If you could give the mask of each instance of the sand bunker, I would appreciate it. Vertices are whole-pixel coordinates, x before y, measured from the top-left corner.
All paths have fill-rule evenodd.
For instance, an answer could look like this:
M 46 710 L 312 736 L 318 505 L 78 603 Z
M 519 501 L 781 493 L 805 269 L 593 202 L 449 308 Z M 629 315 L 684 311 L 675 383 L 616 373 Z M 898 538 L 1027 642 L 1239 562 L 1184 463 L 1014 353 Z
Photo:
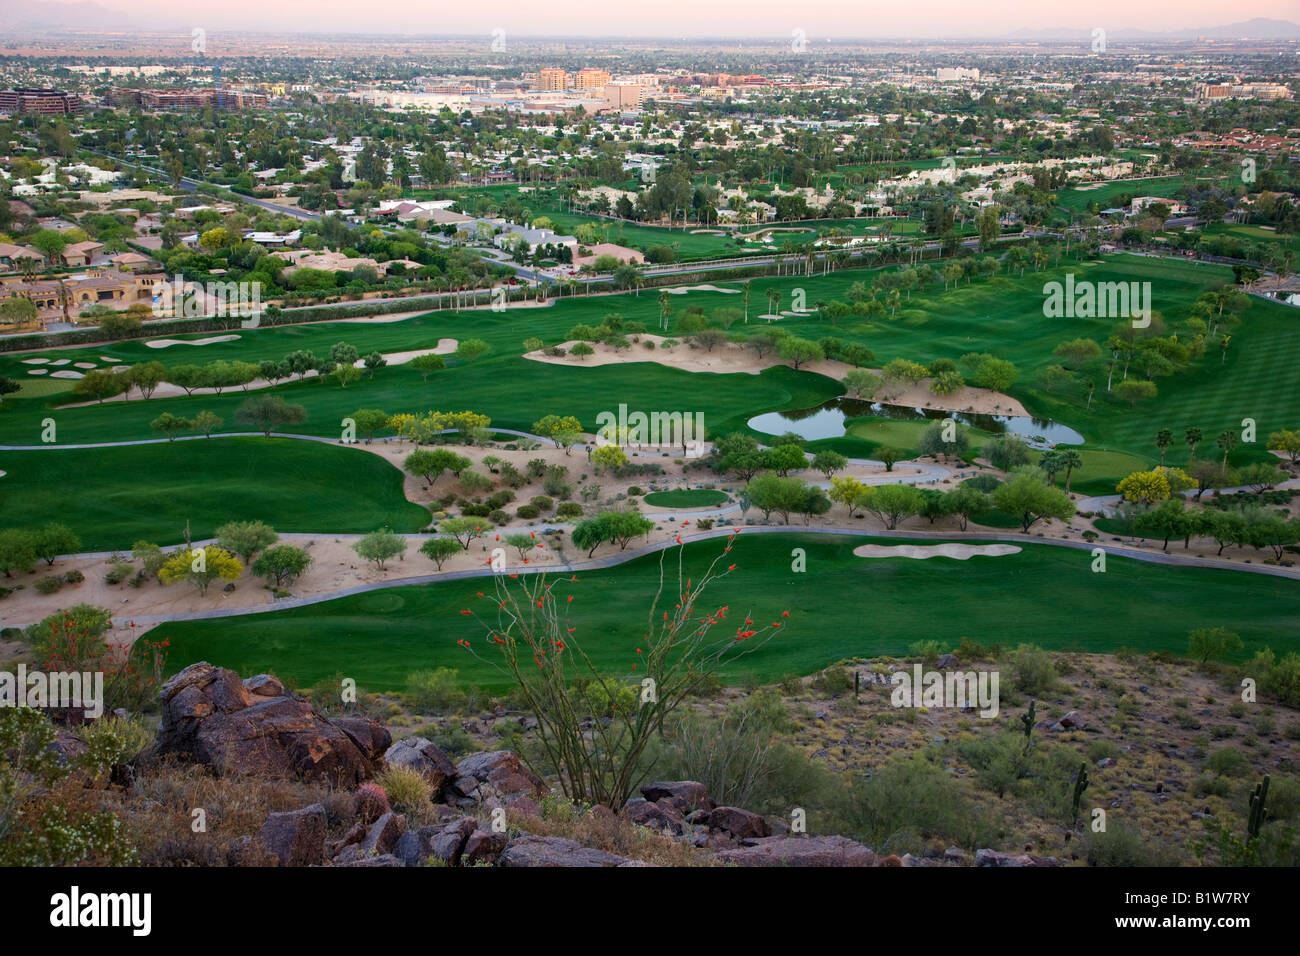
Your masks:
M 100 361 L 108 363 L 118 363 L 123 361 L 122 359 L 113 357 L 104 356 L 100 355 Z
M 23 364 L 38 365 L 48 364 L 51 361 L 47 358 L 28 358 L 30 359 L 21 360 Z
M 900 557 L 916 559 L 926 559 L 937 556 L 965 560 L 977 555 L 1000 556 L 1014 554 L 1022 551 L 1020 547 L 1006 544 L 976 545 L 947 543 L 935 545 L 904 545 L 894 546 L 864 545 L 854 549 L 854 556 L 869 558 L 887 558 Z
M 215 336 L 194 340 L 163 339 L 151 340 L 145 343 L 146 347 L 157 349 L 165 348 L 175 345 L 187 345 L 198 346 L 239 340 L 241 336 L 233 334 L 231 335 Z
M 35 369 L 29 369 L 28 372 L 29 375 L 44 375 L 48 374 L 48 369 L 40 368 Z
M 427 354 L 449 354 L 455 352 L 458 346 L 458 340 L 451 338 L 441 338 L 436 348 L 430 349 L 414 350 L 390 353 L 382 353 L 389 366 L 405 364 L 419 356 Z M 364 368 L 364 359 L 359 359 L 353 364 L 358 368 Z
M 688 286 L 669 288 L 665 290 L 670 294 L 678 295 L 687 293 L 693 291 L 702 291 L 717 292 L 727 294 L 739 294 L 741 290 L 733 289 L 720 288 L 710 284 L 701 284 L 703 285 Z
M 49 364 L 52 366 L 64 366 L 70 364 L 71 360 L 69 359 L 58 359 L 50 362 Z
M 84 377 L 83 373 L 70 370 L 62 370 L 51 373 L 50 378 L 72 379 L 80 379 Z
M 95 363 L 82 362 L 73 363 L 75 368 L 84 369 L 92 369 L 96 368 Z

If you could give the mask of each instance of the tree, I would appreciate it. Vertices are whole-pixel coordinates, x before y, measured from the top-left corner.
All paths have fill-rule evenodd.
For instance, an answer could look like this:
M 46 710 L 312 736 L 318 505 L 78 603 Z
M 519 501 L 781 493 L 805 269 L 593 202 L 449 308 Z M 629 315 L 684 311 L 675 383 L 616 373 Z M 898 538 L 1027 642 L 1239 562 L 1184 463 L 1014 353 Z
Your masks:
M 420 547 L 420 553 L 434 561 L 438 570 L 441 571 L 444 562 L 452 556 L 461 553 L 464 549 L 457 539 L 450 537 L 433 537 L 426 540 Z
M 1300 430 L 1283 429 L 1271 434 L 1268 439 L 1267 446 L 1270 450 L 1276 450 L 1285 453 L 1293 464 L 1300 463 Z
M 1064 467 L 1066 473 L 1065 478 L 1065 490 L 1067 495 L 1070 493 L 1071 477 L 1073 470 L 1083 467 L 1083 459 L 1078 451 L 1071 449 L 1067 449 L 1059 452 L 1062 467 Z
M 842 381 L 850 396 L 871 399 L 881 387 L 884 380 L 879 376 L 865 369 L 855 368 L 846 374 Z
M 339 384 L 341 388 L 346 388 L 348 384 L 355 382 L 361 377 L 362 372 L 351 364 L 340 364 L 335 367 L 331 373 L 331 375 Z
M 480 357 L 490 351 L 490 346 L 484 340 L 472 338 L 460 342 L 456 350 L 457 357 L 463 361 L 470 362 Z
M 963 483 L 945 494 L 944 510 L 958 518 L 960 530 L 966 531 L 969 519 L 977 520 L 991 509 L 991 502 L 988 496 L 971 485 Z
M 890 446 L 880 446 L 876 451 L 878 458 L 885 466 L 887 472 L 892 472 L 893 465 L 902 458 L 902 452 L 899 450 Z
M 15 572 L 23 573 L 31 569 L 37 560 L 37 543 L 33 534 L 25 529 L 0 529 L 0 567 L 6 578 L 11 578 Z
M 439 533 L 451 535 L 453 539 L 460 543 L 462 548 L 467 551 L 471 542 L 484 534 L 484 519 L 470 517 L 446 518 L 437 525 Z
M 21 383 L 0 375 L 0 402 L 3 402 L 3 396 L 7 394 L 12 394 L 20 391 L 22 387 Z
M 604 512 L 600 517 L 606 521 L 608 539 L 620 545 L 620 550 L 624 550 L 633 538 L 646 536 L 655 528 L 654 522 L 646 518 L 636 511 L 628 510 Z
M 1186 505 L 1182 497 L 1176 496 L 1161 501 L 1157 507 L 1137 516 L 1134 522 L 1134 530 L 1140 534 L 1163 538 L 1162 550 L 1167 551 L 1169 540 L 1173 537 L 1182 537 L 1189 525 L 1190 517 L 1186 511 Z
M 1220 660 L 1229 654 L 1242 650 L 1244 646 L 1240 637 L 1237 633 L 1222 627 L 1197 628 L 1188 633 L 1189 654 L 1204 664 L 1212 659 Z
M 353 550 L 363 559 L 369 562 L 373 561 L 379 570 L 384 570 L 386 561 L 403 554 L 406 548 L 406 538 L 385 528 L 367 534 L 353 545 Z
M 780 444 L 765 450 L 764 455 L 764 467 L 776 472 L 778 476 L 784 477 L 793 472 L 802 470 L 807 467 L 808 462 L 801 447 L 793 444 Z
M 1065 467 L 1060 453 L 1054 450 L 1046 450 L 1040 456 L 1038 465 L 1046 474 L 1051 485 L 1055 488 L 1055 476 Z
M 56 522 L 50 522 L 37 529 L 31 536 L 32 546 L 35 556 L 46 561 L 47 566 L 52 566 L 59 554 L 70 555 L 77 553 L 81 546 L 80 538 L 66 525 Z
M 1021 473 L 1013 476 L 993 491 L 992 500 L 996 509 L 1006 514 L 1017 516 L 1021 523 L 1023 532 L 1027 533 L 1032 525 L 1045 518 L 1055 518 L 1067 522 L 1075 513 L 1075 505 L 1064 492 L 1048 486 L 1033 475 Z
M 825 356 L 823 350 L 817 343 L 810 340 L 790 336 L 781 340 L 778 349 L 781 359 L 790 362 L 796 371 L 804 364 L 823 360 Z
M 1185 432 L 1185 441 L 1189 448 L 1189 459 L 1194 458 L 1196 447 L 1200 444 L 1203 439 L 1203 435 L 1201 429 L 1194 427 L 1188 427 Z
M 950 419 L 949 421 L 931 423 L 922 433 L 918 440 L 917 447 L 918 454 L 922 456 L 927 455 L 935 457 L 943 456 L 945 460 L 950 457 L 964 457 L 970 450 L 969 429 L 957 427 Z M 951 428 L 951 440 L 946 440 L 945 436 Z
M 215 537 L 220 547 L 238 556 L 247 564 L 255 553 L 268 547 L 280 539 L 278 535 L 269 525 L 261 521 L 237 521 L 227 523 L 216 529 Z
M 1172 429 L 1163 426 L 1157 433 L 1155 440 L 1155 444 L 1160 453 L 1160 467 L 1164 465 L 1166 452 L 1173 439 L 1173 434 Z
M 244 567 L 234 555 L 219 547 L 206 546 L 190 550 L 181 549 L 172 554 L 158 571 L 160 583 L 167 585 L 183 580 L 193 584 L 201 595 L 205 595 L 209 586 L 218 579 L 233 581 L 239 579 Z
M 1143 505 L 1150 505 L 1169 498 L 1172 493 L 1168 477 L 1162 472 L 1154 470 L 1134 472 L 1122 479 L 1117 486 L 1117 491 L 1128 501 Z
M 129 369 L 126 374 L 130 386 L 139 389 L 143 398 L 149 399 L 158 386 L 165 378 L 166 370 L 163 364 L 157 361 L 151 361 L 136 364 Z
M 165 411 L 163 414 L 152 420 L 150 424 L 151 430 L 167 436 L 169 441 L 174 441 L 177 434 L 193 428 L 196 424 L 193 420 L 177 416 Z
M 837 472 L 844 470 L 848 464 L 848 457 L 831 450 L 823 450 L 815 454 L 811 462 L 811 468 L 824 474 L 828 480 Z
M 984 445 L 981 450 L 983 457 L 999 470 L 1009 472 L 1015 468 L 1030 463 L 1030 451 L 1021 439 L 1014 435 L 1007 434 L 996 437 Z
M 459 474 L 471 465 L 470 459 L 459 455 L 447 449 L 437 449 L 433 450 L 417 450 L 408 455 L 402 467 L 408 474 L 423 477 L 426 483 L 426 488 L 432 486 L 444 473 L 449 471 L 454 474 Z
M 806 500 L 805 485 L 800 479 L 770 474 L 763 474 L 757 476 L 748 483 L 744 494 L 753 505 L 763 511 L 766 522 L 774 511 L 782 516 L 785 524 L 789 524 L 789 516 L 792 511 L 797 511 Z
M 98 369 L 86 372 L 82 378 L 76 381 L 73 387 L 74 394 L 87 396 L 96 399 L 101 405 L 106 398 L 121 394 L 130 388 L 129 380 L 124 373 L 117 373 L 107 370 Z
M 305 406 L 287 403 L 281 396 L 261 395 L 246 399 L 237 409 L 236 420 L 241 424 L 255 428 L 268 437 L 276 429 L 285 425 L 299 424 L 307 420 L 307 412 Z
M 582 521 L 575 526 L 571 535 L 571 540 L 576 547 L 586 550 L 588 558 L 592 557 L 595 551 L 607 538 L 607 527 L 598 517 Z
M 616 470 L 627 464 L 628 460 L 627 456 L 623 449 L 617 445 L 610 444 L 597 447 L 592 453 L 591 460 L 597 474 L 607 469 Z
M 582 428 L 580 421 L 575 416 L 562 416 L 550 414 L 534 422 L 531 430 L 533 434 L 550 439 L 565 449 L 567 456 L 571 446 L 581 440 Z
M 831 484 L 829 496 L 832 501 L 844 505 L 848 512 L 850 518 L 854 517 L 855 513 L 868 486 L 852 476 L 830 478 Z
M 413 358 L 408 364 L 422 375 L 423 381 L 427 383 L 428 377 L 431 372 L 441 370 L 446 367 L 444 358 L 440 355 L 432 353 L 427 353 Z
M 311 557 L 302 549 L 289 545 L 279 545 L 267 549 L 252 565 L 253 573 L 266 579 L 268 583 L 282 588 L 303 574 L 313 562 Z
M 1062 365 L 1071 370 L 1076 371 L 1100 357 L 1101 347 L 1096 341 L 1084 338 L 1079 338 L 1061 343 L 1053 350 L 1053 355 L 1061 360 Z
M 859 500 L 862 508 L 882 521 L 887 529 L 894 530 L 901 521 L 921 512 L 924 503 L 921 491 L 911 484 L 888 484 L 868 487 L 867 493 Z
M 585 342 L 578 342 L 569 350 L 570 354 L 576 356 L 581 360 L 590 355 L 594 354 L 594 348 Z
M 1286 473 L 1279 469 L 1276 464 L 1268 462 L 1255 462 L 1238 469 L 1234 477 L 1235 484 L 1249 487 L 1257 493 L 1271 488 L 1287 477 Z
M 1115 385 L 1113 391 L 1120 399 L 1128 402 L 1131 408 L 1135 408 L 1138 402 L 1154 398 L 1158 390 L 1154 382 L 1136 379 L 1127 379 Z
M 1235 432 L 1231 430 L 1224 430 L 1217 438 L 1216 443 L 1223 452 L 1223 457 L 1222 466 L 1226 469 L 1228 457 L 1237 444 L 1237 436 Z

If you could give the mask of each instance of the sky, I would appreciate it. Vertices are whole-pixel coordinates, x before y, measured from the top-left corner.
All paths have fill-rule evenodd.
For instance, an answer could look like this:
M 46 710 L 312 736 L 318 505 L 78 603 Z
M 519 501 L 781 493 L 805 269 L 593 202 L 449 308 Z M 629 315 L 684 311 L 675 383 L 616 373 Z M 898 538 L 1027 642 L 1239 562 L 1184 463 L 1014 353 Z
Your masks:
M 101 6 L 125 14 L 136 22 L 172 26 L 200 26 L 210 30 L 251 29 L 309 32 L 479 34 L 489 37 L 496 28 L 518 36 L 636 36 L 649 37 L 750 36 L 791 37 L 795 30 L 803 30 L 810 45 L 826 38 L 999 36 L 1023 29 L 1070 27 L 1089 32 L 1094 28 L 1161 30 L 1219 26 L 1254 18 L 1300 20 L 1298 0 L 1258 0 L 1239 6 L 1212 0 L 1099 0 L 1065 7 L 1034 0 L 929 0 L 923 2 L 890 4 L 857 0 L 802 0 L 794 4 L 777 0 L 657 0 L 601 4 L 545 3 L 534 0 L 493 0 L 489 3 L 457 4 L 427 0 L 283 0 L 224 0 L 185 11 L 173 0 L 93 0 Z

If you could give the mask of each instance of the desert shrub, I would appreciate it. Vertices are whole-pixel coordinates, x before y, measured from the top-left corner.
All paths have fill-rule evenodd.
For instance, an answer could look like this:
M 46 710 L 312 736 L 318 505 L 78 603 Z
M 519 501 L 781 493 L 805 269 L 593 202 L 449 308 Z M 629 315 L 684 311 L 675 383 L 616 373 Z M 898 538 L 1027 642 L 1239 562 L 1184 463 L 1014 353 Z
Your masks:
M 1022 644 L 1010 656 L 1013 687 L 1021 693 L 1036 697 L 1042 697 L 1049 694 L 1055 689 L 1057 681 L 1057 673 L 1050 653 L 1034 645 Z
M 826 669 L 815 677 L 812 682 L 812 686 L 819 691 L 828 694 L 844 693 L 852 690 L 854 686 L 853 675 L 849 668 L 842 666 L 833 666 Z
M 522 519 L 528 520 L 537 519 L 540 515 L 540 510 L 535 506 L 530 504 L 526 504 L 519 507 L 516 512 L 517 516 Z
M 386 793 L 391 804 L 394 808 L 421 821 L 432 816 L 432 784 L 421 772 L 408 767 L 389 767 L 375 779 Z
M 1193 793 L 1202 794 L 1228 798 L 1233 790 L 1233 785 L 1229 780 L 1223 777 L 1208 775 L 1203 775 L 1197 778 L 1193 786 Z
M 572 518 L 581 517 L 584 513 L 582 505 L 576 502 L 566 502 L 561 503 L 556 510 L 556 516 L 559 518 Z
M 1123 821 L 1115 821 L 1110 823 L 1104 832 L 1093 832 L 1090 827 L 1086 829 L 1081 839 L 1081 851 L 1089 866 L 1104 867 L 1145 867 L 1174 865 L 1177 861 L 1174 854 L 1157 841 L 1147 839 L 1140 829 Z
M 106 584 L 114 585 L 119 584 L 130 576 L 134 570 L 131 564 L 124 562 L 118 562 L 111 565 L 109 570 L 105 577 Z
M 494 509 L 487 516 L 494 524 L 501 525 L 507 524 L 510 520 L 510 515 L 505 511 L 501 509 Z
M 541 511 L 549 511 L 554 509 L 555 503 L 551 497 L 543 495 L 539 495 L 531 498 L 529 504 Z
M 935 639 L 913 642 L 908 649 L 909 656 L 918 658 L 924 662 L 935 661 L 941 654 L 945 653 L 943 644 Z
M 36 591 L 43 595 L 49 595 L 58 592 L 62 587 L 64 582 L 60 577 L 51 575 L 39 578 L 33 585 Z
M 1214 752 L 1206 759 L 1206 768 L 1217 775 L 1230 777 L 1241 777 L 1249 774 L 1252 770 L 1249 759 L 1238 750 L 1228 747 Z
M 457 725 L 425 732 L 421 735 L 426 737 L 436 746 L 451 758 L 455 759 L 467 754 L 475 752 L 480 749 L 475 739 L 462 728 Z
M 407 679 L 405 697 L 407 703 L 417 711 L 423 713 L 440 713 L 465 704 L 466 696 L 458 683 L 458 671 L 448 668 L 413 672 Z
M 63 577 L 65 583 L 72 584 L 78 584 L 84 582 L 85 578 L 84 573 L 77 569 L 73 569 L 66 572 Z

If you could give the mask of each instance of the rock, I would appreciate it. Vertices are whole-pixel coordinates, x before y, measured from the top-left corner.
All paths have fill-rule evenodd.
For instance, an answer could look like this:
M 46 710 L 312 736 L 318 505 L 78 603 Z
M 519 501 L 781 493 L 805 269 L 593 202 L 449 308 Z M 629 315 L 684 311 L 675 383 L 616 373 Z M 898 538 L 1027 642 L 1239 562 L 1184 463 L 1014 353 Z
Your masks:
M 283 696 L 286 691 L 283 683 L 271 675 L 262 674 L 245 679 L 243 683 L 245 689 L 256 696 L 270 697 Z
M 1096 762 L 1096 766 L 1099 768 L 1105 768 L 1115 765 L 1115 760 L 1110 757 L 1106 757 Z
M 623 812 L 633 823 L 658 831 L 667 831 L 675 835 L 682 835 L 686 829 L 686 823 L 681 812 L 668 797 L 654 802 L 639 798 L 632 798 L 626 805 Z
M 349 862 L 361 859 L 391 854 L 406 828 L 406 821 L 403 815 L 391 811 L 384 814 L 369 827 L 364 838 L 358 843 L 345 847 L 336 858 L 336 862 Z
M 461 865 L 469 866 L 481 863 L 496 864 L 508 841 L 506 833 L 499 833 L 480 829 L 473 832 L 465 843 L 461 858 Z
M 429 781 L 433 787 L 433 801 L 438 801 L 448 783 L 458 775 L 456 765 L 435 745 L 424 737 L 410 737 L 395 743 L 385 752 L 385 760 L 389 766 L 404 767 L 417 771 Z
M 1037 857 L 1026 854 L 1014 854 L 997 852 L 990 849 L 981 849 L 976 852 L 975 861 L 975 867 L 1008 867 L 1012 868 L 1027 867 L 1052 867 L 1062 865 L 1062 861 L 1054 857 Z
M 75 733 L 60 726 L 56 731 L 54 739 L 50 741 L 47 749 L 57 755 L 59 766 L 65 766 L 86 753 L 89 748 L 87 743 Z
M 378 856 L 340 861 L 335 861 L 334 866 L 345 867 L 400 867 L 404 866 L 403 862 L 395 856 L 389 855 L 382 855 Z
M 651 802 L 657 802 L 665 798 L 671 801 L 676 808 L 684 814 L 697 809 L 711 811 L 715 806 L 703 784 L 693 781 L 658 781 L 642 787 L 641 792 L 645 799 Z
M 955 668 L 959 666 L 959 662 L 957 658 L 954 654 L 949 653 L 938 656 L 936 666 L 941 669 Z
M 229 773 L 322 780 L 338 787 L 352 787 L 372 776 L 391 740 L 386 728 L 365 718 L 350 717 L 331 720 L 316 712 L 310 703 L 287 693 L 275 678 L 252 678 L 248 687 L 234 672 L 202 661 L 186 668 L 165 682 L 159 694 L 163 713 L 153 752 L 158 755 L 176 753 L 202 764 L 218 774 Z
M 738 839 L 761 838 L 769 836 L 770 830 L 765 820 L 759 815 L 740 808 L 730 807 L 717 807 L 710 813 L 708 826 L 720 830 Z
M 509 751 L 490 751 L 470 755 L 461 760 L 456 769 L 457 776 L 452 787 L 465 799 L 482 802 L 495 797 L 504 802 L 515 796 L 541 797 L 547 793 L 547 788 L 542 780 L 524 766 L 517 756 Z
M 458 865 L 467 840 L 477 827 L 477 821 L 472 817 L 464 817 L 449 823 L 423 827 L 416 831 L 407 831 L 401 835 L 392 852 L 407 866 L 426 866 L 431 859 L 436 859 L 453 866 Z
M 876 864 L 873 850 L 842 836 L 819 836 L 814 837 L 774 837 L 752 840 L 750 845 L 736 849 L 721 851 L 714 855 L 718 861 L 749 867 L 776 866 L 799 867 L 868 867 Z
M 500 855 L 499 864 L 506 867 L 611 867 L 630 862 L 626 859 L 597 849 L 586 847 L 568 838 L 525 835 L 508 842 Z
M 1071 711 L 1061 717 L 1058 722 L 1061 727 L 1067 729 L 1086 729 L 1086 722 L 1077 711 Z
M 955 846 L 950 846 L 943 852 L 943 858 L 950 861 L 965 863 L 968 859 L 968 854 L 960 848 Z
M 260 843 L 253 837 L 246 835 L 240 837 L 230 844 L 227 850 L 226 863 L 228 867 L 242 867 L 263 866 L 267 865 L 266 855 Z
M 273 813 L 268 816 L 260 832 L 260 840 L 266 851 L 277 858 L 280 866 L 296 866 L 323 865 L 326 861 L 327 816 L 324 807 L 318 803 L 297 811 Z

